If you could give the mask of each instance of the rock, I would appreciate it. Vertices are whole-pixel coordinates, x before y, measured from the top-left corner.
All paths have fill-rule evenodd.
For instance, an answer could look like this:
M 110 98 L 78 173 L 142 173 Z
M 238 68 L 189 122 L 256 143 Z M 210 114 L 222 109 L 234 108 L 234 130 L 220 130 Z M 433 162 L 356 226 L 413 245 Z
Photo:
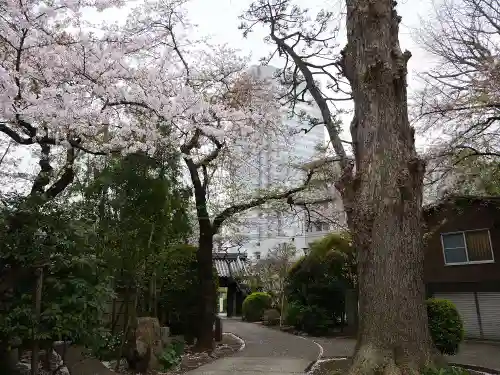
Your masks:
M 113 371 L 114 371 L 118 362 L 117 360 L 112 360 L 110 361 L 102 361 L 103 365 L 107 367 L 109 369 Z M 124 359 L 120 359 L 119 370 L 119 372 L 126 372 L 127 369 L 128 371 L 128 364 L 126 360 Z
M 51 373 L 54 373 L 54 370 L 56 375 L 70 375 L 68 368 L 63 364 L 63 362 L 62 358 L 57 351 L 53 350 L 52 350 L 51 354 L 50 363 L 50 369 Z
M 170 337 L 170 331 L 169 327 L 162 327 L 160 328 L 161 332 L 161 339 L 163 347 L 165 347 L 172 341 Z
M 130 330 L 127 340 L 127 348 L 125 354 L 129 368 L 137 372 L 144 373 L 150 370 L 155 370 L 159 368 L 158 356 L 163 352 L 162 334 L 158 319 L 151 317 L 141 317 L 136 319 L 134 326 Z
M 71 375 L 67 367 L 64 363 L 62 357 L 55 350 L 51 350 L 49 354 L 50 358 L 47 358 L 47 352 L 43 350 L 39 352 L 39 374 L 43 374 L 46 373 L 54 375 Z M 31 373 L 31 351 L 25 352 L 16 366 L 16 373 L 18 374 Z
M 14 374 L 23 375 L 30 375 L 31 373 L 31 365 L 27 363 L 22 362 L 18 362 L 15 367 L 14 370 Z

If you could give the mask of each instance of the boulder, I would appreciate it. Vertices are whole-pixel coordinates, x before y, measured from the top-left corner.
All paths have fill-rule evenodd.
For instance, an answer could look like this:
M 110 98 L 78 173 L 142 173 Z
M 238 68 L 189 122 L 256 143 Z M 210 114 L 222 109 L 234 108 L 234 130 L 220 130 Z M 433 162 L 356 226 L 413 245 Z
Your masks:
M 150 370 L 155 370 L 159 369 L 158 355 L 159 357 L 163 351 L 162 332 L 158 319 L 151 317 L 142 317 L 137 318 L 130 330 L 127 339 L 127 347 L 125 353 L 129 368 L 134 371 L 141 373 L 145 373 Z
M 70 375 L 68 368 L 65 366 L 62 358 L 57 351 L 53 350 L 52 350 L 45 355 L 49 355 L 48 361 L 49 365 L 49 369 L 52 374 L 61 375 Z

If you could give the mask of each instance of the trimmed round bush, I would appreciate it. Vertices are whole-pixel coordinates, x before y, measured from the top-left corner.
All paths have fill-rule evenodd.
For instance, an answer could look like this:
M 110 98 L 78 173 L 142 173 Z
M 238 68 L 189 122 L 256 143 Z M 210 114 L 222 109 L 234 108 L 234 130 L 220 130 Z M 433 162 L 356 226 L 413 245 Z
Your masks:
M 274 325 L 278 325 L 280 321 L 280 314 L 278 310 L 274 309 L 268 309 L 264 311 L 263 316 L 263 321 L 265 325 L 274 326 Z
M 243 302 L 242 311 L 242 315 L 243 320 L 251 322 L 261 321 L 263 317 L 264 311 L 271 308 L 272 300 L 270 295 L 266 293 L 262 292 L 254 292 L 247 296 Z
M 457 353 L 461 342 L 463 341 L 464 333 L 463 323 L 456 307 L 451 301 L 432 298 L 427 300 L 427 310 L 429 326 L 432 338 L 435 345 L 440 352 L 444 354 L 452 355 Z

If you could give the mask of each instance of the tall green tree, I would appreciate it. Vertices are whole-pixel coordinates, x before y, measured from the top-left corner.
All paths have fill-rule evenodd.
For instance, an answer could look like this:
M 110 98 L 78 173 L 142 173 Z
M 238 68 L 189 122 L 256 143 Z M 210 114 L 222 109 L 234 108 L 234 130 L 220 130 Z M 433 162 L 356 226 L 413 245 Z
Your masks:
M 137 296 L 136 304 L 140 303 L 143 311 L 156 315 L 157 300 L 156 295 L 158 273 L 161 268 L 158 263 L 161 255 L 167 248 L 186 242 L 191 232 L 188 214 L 189 198 L 180 181 L 180 173 L 177 154 L 167 151 L 156 154 L 154 158 L 141 154 L 131 154 L 124 157 L 110 159 L 105 167 L 99 171 L 85 189 L 85 197 L 80 203 L 86 211 L 86 215 L 94 216 L 96 221 L 96 232 L 99 238 L 96 248 L 99 256 L 105 259 L 115 278 L 115 288 L 124 290 L 126 299 Z

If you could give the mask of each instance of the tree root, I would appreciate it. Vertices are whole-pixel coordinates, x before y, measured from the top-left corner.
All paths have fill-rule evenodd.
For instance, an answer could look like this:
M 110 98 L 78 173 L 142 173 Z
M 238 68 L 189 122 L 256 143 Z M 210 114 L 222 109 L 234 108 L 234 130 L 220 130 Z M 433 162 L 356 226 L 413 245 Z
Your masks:
M 446 364 L 443 357 L 436 353 L 431 353 L 423 355 L 421 354 L 412 357 L 411 354 L 405 355 L 402 350 L 386 350 L 375 347 L 372 343 L 360 347 L 356 353 L 347 375 L 415 375 L 420 373 L 425 368 L 431 366 L 436 366 L 440 367 Z

